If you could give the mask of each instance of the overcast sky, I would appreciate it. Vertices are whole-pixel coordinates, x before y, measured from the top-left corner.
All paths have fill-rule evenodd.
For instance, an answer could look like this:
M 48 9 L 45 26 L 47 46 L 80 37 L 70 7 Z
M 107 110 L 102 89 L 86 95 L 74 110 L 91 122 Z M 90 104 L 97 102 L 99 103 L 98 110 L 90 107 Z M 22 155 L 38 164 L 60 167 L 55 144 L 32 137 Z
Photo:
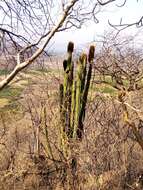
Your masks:
M 99 23 L 97 24 L 90 22 L 86 23 L 82 28 L 77 30 L 77 29 L 70 31 L 64 32 L 57 34 L 52 42 L 53 44 L 54 42 L 53 48 L 59 49 L 63 47 L 62 49 L 66 49 L 66 45 L 69 41 L 73 41 L 78 47 L 94 40 L 98 40 L 100 36 L 105 34 L 109 31 L 114 30 L 108 24 L 108 20 L 110 20 L 110 22 L 114 24 L 119 24 L 120 22 L 121 17 L 124 24 L 125 23 L 131 23 L 137 21 L 143 14 L 143 0 L 139 0 L 137 4 L 137 0 L 127 0 L 127 2 L 124 7 L 120 8 L 116 6 L 116 4 L 108 6 L 101 12 L 97 14 L 97 18 L 99 19 Z M 121 35 L 125 36 L 126 35 L 133 35 L 137 33 L 140 33 L 140 37 L 143 33 L 142 34 L 143 29 L 142 28 L 138 29 L 135 28 L 137 27 L 131 27 L 124 31 L 122 31 Z

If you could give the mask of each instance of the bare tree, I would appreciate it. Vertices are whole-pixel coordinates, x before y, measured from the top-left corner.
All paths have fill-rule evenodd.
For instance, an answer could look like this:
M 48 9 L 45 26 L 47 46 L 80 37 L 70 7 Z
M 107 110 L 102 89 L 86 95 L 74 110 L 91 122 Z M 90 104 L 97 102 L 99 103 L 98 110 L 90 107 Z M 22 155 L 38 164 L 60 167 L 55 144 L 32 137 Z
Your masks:
M 129 46 L 129 42 L 130 44 L 133 39 L 133 38 L 127 38 L 122 39 L 118 37 L 114 38 L 114 36 L 108 34 L 108 38 L 106 37 L 103 38 L 102 45 L 103 45 L 101 51 L 97 57 L 96 65 L 95 66 L 95 73 L 101 77 L 99 79 L 95 77 L 94 83 L 97 84 L 101 84 L 108 85 L 112 88 L 117 90 L 117 95 L 116 102 L 120 104 L 122 108 L 124 117 L 124 122 L 125 122 L 127 126 L 131 128 L 136 140 L 142 149 L 143 151 L 143 139 L 139 129 L 137 128 L 141 120 L 142 122 L 142 110 L 140 106 L 139 107 L 135 104 L 133 102 L 133 99 L 136 99 L 135 103 L 136 101 L 137 103 L 137 95 L 132 95 L 136 93 L 138 94 L 143 88 L 142 82 L 143 72 L 143 53 L 141 49 L 133 49 L 133 47 Z M 134 120 L 132 116 L 133 112 L 136 116 L 137 121 L 138 119 L 138 122 Z

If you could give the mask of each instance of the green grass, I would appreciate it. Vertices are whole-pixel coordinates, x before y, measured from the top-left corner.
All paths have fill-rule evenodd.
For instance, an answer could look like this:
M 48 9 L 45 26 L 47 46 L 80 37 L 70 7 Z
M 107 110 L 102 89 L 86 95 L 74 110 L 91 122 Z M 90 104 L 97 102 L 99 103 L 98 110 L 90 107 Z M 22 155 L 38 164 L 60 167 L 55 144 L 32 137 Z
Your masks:
M 9 111 L 12 113 L 18 113 L 20 109 L 20 105 L 21 106 L 17 101 L 12 101 L 10 102 L 6 105 L 0 108 L 0 112 L 4 112 Z
M 49 73 L 50 71 L 49 67 L 48 69 L 44 68 L 41 68 L 34 70 L 42 73 Z
M 116 91 L 114 88 L 107 86 L 106 86 L 102 88 L 101 91 L 103 93 L 107 93 L 111 95 L 115 95 Z
M 2 69 L 4 70 L 0 70 L 0 76 L 5 75 L 6 75 L 10 72 L 8 70 Z
M 101 84 L 103 85 L 99 84 L 95 84 L 94 87 L 93 85 L 91 91 L 96 92 L 104 93 L 109 94 L 112 96 L 116 96 L 117 94 L 117 90 L 109 85 L 107 84 Z
M 14 88 L 7 86 L 9 87 L 7 87 L 0 91 L 0 96 L 1 106 L 3 107 L 0 107 L 0 111 L 12 111 L 17 112 L 19 108 L 19 104 L 16 99 L 21 95 L 23 89 L 21 88 Z
M 0 91 L 0 98 L 5 98 L 12 99 L 19 96 L 21 94 L 22 90 L 22 88 L 12 88 L 8 86 L 9 87 L 7 87 Z
M 49 69 L 43 68 L 39 69 L 41 68 L 37 69 L 32 69 L 24 71 L 26 74 L 37 75 L 45 74 L 51 72 L 51 70 Z

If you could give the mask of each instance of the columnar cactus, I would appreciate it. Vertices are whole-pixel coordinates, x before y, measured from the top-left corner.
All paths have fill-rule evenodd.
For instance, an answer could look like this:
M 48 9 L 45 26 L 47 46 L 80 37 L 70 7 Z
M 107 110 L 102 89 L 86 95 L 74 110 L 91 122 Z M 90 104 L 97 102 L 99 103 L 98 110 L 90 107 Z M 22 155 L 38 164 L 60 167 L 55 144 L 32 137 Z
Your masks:
M 74 47 L 74 44 L 71 42 L 69 42 L 67 50 L 67 59 L 63 61 L 64 75 L 63 93 L 63 101 L 64 99 L 62 107 L 63 111 L 62 110 L 63 118 L 64 118 L 63 120 L 64 130 L 64 132 L 65 130 L 68 135 L 70 132 L 70 122 L 71 106 L 71 95 L 72 91 L 73 77 L 73 68 L 72 55 Z
M 77 136 L 77 131 L 79 131 L 79 125 L 80 113 L 82 108 L 83 92 L 84 94 L 85 79 L 86 75 L 84 75 L 86 71 L 87 58 L 86 54 L 82 54 L 80 57 L 78 62 L 77 63 L 76 81 L 76 90 L 75 101 L 76 99 L 75 107 L 75 111 L 74 116 L 75 114 L 74 123 L 73 134 L 73 138 L 76 138 Z
M 67 58 L 63 63 L 64 73 L 64 83 L 60 85 L 60 110 L 62 123 L 65 131 L 68 137 L 77 138 L 81 139 L 82 138 L 83 128 L 83 123 L 85 116 L 85 112 L 90 83 L 91 83 L 92 70 L 95 48 L 94 46 L 91 46 L 89 52 L 88 57 L 87 59 L 87 55 L 83 53 L 79 58 L 77 62 L 76 69 L 76 73 L 73 72 L 74 66 L 72 59 L 72 55 L 74 47 L 74 44 L 71 42 L 69 42 L 67 50 L 68 57 Z
M 85 112 L 87 101 L 88 94 L 91 81 L 92 71 L 94 56 L 95 50 L 95 46 L 90 46 L 88 57 L 88 62 L 89 66 L 88 64 L 89 68 L 88 66 L 88 72 L 86 72 L 86 80 L 84 86 L 83 94 L 82 97 L 82 101 L 81 110 L 79 114 L 79 121 L 77 134 L 80 139 L 82 137 L 83 127 L 83 123 L 85 116 Z

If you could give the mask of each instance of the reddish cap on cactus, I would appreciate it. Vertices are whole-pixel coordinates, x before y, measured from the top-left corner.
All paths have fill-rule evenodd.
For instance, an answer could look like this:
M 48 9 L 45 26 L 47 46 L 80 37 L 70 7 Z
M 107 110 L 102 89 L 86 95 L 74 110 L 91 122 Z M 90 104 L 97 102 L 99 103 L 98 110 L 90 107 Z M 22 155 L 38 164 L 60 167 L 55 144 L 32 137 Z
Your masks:
M 64 59 L 63 64 L 64 71 L 66 71 L 67 65 L 67 60 L 65 60 Z
M 72 53 L 74 49 L 74 43 L 73 42 L 69 42 L 68 44 L 67 51 L 68 53 Z
M 90 62 L 94 59 L 95 47 L 93 44 L 92 46 L 90 46 L 88 58 L 89 63 Z

